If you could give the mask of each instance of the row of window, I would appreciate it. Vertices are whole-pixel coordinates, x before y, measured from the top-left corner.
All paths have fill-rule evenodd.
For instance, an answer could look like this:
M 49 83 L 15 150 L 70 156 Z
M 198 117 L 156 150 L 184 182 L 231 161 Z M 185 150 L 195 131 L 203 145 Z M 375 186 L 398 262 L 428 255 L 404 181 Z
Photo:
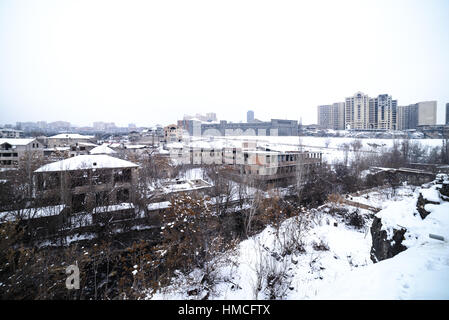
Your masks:
M 18 153 L 0 153 L 0 157 L 18 157 Z
M 12 165 L 17 165 L 18 163 L 17 161 L 7 160 L 2 160 L 1 162 L 0 160 L 0 164 L 3 165 L 7 166 Z
M 71 207 L 73 212 L 79 212 L 86 211 L 86 204 L 87 198 L 85 192 L 80 194 L 76 194 L 72 195 L 72 203 Z M 101 207 L 111 205 L 112 201 L 110 193 L 107 191 L 100 192 L 95 192 L 95 207 Z M 128 189 L 119 189 L 116 194 L 116 202 L 119 203 L 128 202 L 130 199 L 130 194 Z
M 107 184 L 112 182 L 116 183 L 131 182 L 132 175 L 131 173 L 131 169 L 124 169 L 122 170 L 118 170 L 113 173 L 113 175 L 111 171 L 106 171 L 98 170 L 94 172 L 84 171 L 77 171 L 72 173 L 70 179 L 70 187 L 72 188 L 89 185 L 91 181 L 93 185 Z M 60 187 L 61 182 L 60 177 L 60 173 L 46 173 L 45 175 L 41 174 L 37 175 L 38 190 L 50 190 L 55 189 Z

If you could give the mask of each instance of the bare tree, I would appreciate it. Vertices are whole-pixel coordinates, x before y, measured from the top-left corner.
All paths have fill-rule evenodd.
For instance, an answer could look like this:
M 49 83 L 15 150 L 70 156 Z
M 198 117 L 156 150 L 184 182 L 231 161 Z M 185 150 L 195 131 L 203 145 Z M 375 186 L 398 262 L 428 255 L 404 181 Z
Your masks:
M 299 139 L 298 143 L 298 153 L 296 157 L 295 176 L 295 192 L 299 202 L 301 201 L 301 194 L 305 181 L 305 162 L 301 136 L 297 138 Z

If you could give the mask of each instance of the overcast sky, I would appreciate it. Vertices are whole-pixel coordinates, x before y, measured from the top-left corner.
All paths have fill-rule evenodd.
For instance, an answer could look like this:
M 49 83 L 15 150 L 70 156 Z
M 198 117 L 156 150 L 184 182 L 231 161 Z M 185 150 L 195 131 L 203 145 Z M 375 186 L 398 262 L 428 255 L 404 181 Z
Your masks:
M 234 121 L 245 120 L 248 108 L 254 110 L 256 118 L 263 120 L 274 118 L 303 119 L 303 123 L 317 123 L 316 105 L 342 101 L 359 90 L 373 96 L 384 93 L 390 94 L 402 105 L 428 100 L 438 100 L 438 123 L 444 123 L 444 106 L 449 100 L 449 0 L 310 1 L 184 0 L 136 1 L 58 0 L 50 1 L 0 0 L 0 124 L 44 120 L 49 121 L 64 120 L 81 125 L 91 125 L 95 121 L 107 121 L 122 125 L 133 123 L 140 125 L 168 124 L 182 118 L 184 114 L 216 112 L 219 119 Z

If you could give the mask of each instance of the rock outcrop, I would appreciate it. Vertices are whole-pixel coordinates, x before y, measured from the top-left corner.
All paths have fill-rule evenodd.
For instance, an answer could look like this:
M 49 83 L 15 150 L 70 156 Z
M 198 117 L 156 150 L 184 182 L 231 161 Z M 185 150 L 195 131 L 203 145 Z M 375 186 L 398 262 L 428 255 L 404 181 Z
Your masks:
M 431 213 L 427 211 L 424 208 L 426 204 L 439 204 L 439 202 L 436 202 L 430 201 L 426 199 L 421 195 L 420 193 L 417 202 L 417 210 L 419 213 L 422 219 L 424 219 Z
M 382 223 L 381 218 L 375 217 L 371 226 L 372 244 L 370 255 L 371 260 L 375 263 L 392 257 L 405 250 L 406 250 L 406 246 L 402 245 L 402 241 L 405 240 L 404 236 L 406 229 L 393 230 L 393 237 L 390 239 L 388 239 L 386 230 L 382 230 Z
M 392 229 L 393 234 L 389 238 L 386 230 L 382 230 L 382 219 L 376 216 L 373 221 L 371 228 L 372 244 L 370 255 L 373 262 L 378 262 L 392 257 L 407 249 L 402 243 L 405 240 L 404 235 L 406 233 L 407 229 L 398 226 L 398 229 Z M 433 204 L 437 205 L 441 203 L 441 201 L 449 201 L 449 176 L 445 174 L 439 174 L 433 184 L 425 187 L 419 194 L 416 205 L 416 211 L 420 214 L 421 219 L 425 219 L 430 213 L 424 209 L 427 204 Z

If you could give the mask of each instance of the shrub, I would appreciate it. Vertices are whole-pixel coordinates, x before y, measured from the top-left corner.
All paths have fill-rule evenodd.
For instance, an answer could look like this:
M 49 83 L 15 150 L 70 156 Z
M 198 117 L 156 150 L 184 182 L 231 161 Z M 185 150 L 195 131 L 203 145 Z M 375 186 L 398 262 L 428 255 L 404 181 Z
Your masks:
M 326 243 L 322 240 L 321 239 L 320 243 L 314 242 L 313 245 L 312 244 L 314 250 L 319 251 L 328 251 L 329 249 L 329 247 L 327 243 Z
M 358 213 L 358 210 L 347 215 L 347 219 L 346 219 L 348 224 L 357 228 L 361 228 L 365 225 L 365 221 L 362 215 Z

